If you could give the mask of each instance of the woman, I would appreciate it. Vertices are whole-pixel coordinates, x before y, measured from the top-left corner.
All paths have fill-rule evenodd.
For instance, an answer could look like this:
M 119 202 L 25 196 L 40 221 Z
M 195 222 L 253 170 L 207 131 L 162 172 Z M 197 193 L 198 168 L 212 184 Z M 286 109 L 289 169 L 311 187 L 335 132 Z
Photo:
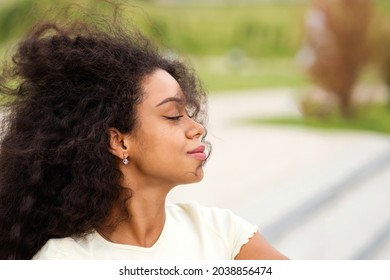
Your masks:
M 169 191 L 177 185 L 196 182 L 202 180 L 207 148 L 204 128 L 206 97 L 192 70 L 183 63 L 163 57 L 148 40 L 136 33 L 132 34 L 116 29 L 101 31 L 94 27 L 79 23 L 69 27 L 48 23 L 37 25 L 20 44 L 13 58 L 13 65 L 2 75 L 1 90 L 6 95 L 8 114 L 3 128 L 0 161 L 0 259 L 247 259 L 281 259 L 286 258 L 270 246 L 257 232 L 256 227 L 226 210 L 203 207 L 195 203 L 165 205 L 165 199 Z M 13 88 L 8 85 L 15 81 L 19 84 Z

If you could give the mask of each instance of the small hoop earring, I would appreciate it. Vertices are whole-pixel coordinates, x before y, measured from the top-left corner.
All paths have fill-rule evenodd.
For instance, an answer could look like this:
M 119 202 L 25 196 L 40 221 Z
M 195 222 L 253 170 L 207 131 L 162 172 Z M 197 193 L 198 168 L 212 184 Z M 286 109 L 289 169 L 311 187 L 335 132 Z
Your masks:
M 124 157 L 122 161 L 124 165 L 127 165 L 129 162 L 128 158 L 126 157 Z

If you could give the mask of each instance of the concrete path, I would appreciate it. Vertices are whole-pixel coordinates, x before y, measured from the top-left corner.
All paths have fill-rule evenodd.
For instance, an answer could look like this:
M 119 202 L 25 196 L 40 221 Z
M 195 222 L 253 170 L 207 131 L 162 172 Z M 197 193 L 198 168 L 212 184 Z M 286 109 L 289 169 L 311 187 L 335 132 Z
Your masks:
M 239 215 L 258 225 L 261 231 L 274 246 L 292 259 L 390 259 L 390 137 L 379 134 L 359 132 L 327 132 L 302 128 L 267 126 L 252 126 L 239 124 L 234 120 L 250 116 L 299 115 L 293 92 L 287 88 L 264 92 L 250 91 L 234 95 L 219 95 L 211 96 L 209 102 L 210 121 L 208 138 L 213 144 L 213 154 L 205 169 L 205 178 L 201 183 L 187 186 L 180 186 L 171 192 L 170 200 L 175 201 L 196 200 L 205 205 L 229 208 Z

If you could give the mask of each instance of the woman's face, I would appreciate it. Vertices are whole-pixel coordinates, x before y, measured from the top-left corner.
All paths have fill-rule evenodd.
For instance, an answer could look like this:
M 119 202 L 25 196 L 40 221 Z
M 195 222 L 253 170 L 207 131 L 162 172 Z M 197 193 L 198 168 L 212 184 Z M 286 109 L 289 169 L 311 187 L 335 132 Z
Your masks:
M 179 184 L 191 183 L 200 181 L 203 177 L 202 164 L 206 157 L 204 150 L 205 146 L 201 142 L 202 135 L 205 133 L 204 127 L 188 116 L 186 112 L 186 107 L 185 98 L 177 81 L 166 71 L 159 69 L 147 76 L 143 81 L 142 86 L 144 94 L 143 100 L 137 107 L 137 120 L 139 125 L 130 136 L 132 145 L 129 156 L 130 161 L 129 166 L 136 174 L 144 183 L 151 184 L 165 184 L 172 187 Z

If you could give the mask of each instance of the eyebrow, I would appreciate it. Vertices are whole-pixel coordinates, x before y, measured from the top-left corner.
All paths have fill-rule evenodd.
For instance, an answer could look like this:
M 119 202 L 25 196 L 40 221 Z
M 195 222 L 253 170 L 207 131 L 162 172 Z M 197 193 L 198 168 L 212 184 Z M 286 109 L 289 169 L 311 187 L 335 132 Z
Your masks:
M 174 96 L 173 97 L 169 97 L 165 99 L 159 103 L 154 107 L 156 107 L 160 106 L 169 102 L 175 102 L 180 104 L 184 104 L 184 100 L 181 98 Z

